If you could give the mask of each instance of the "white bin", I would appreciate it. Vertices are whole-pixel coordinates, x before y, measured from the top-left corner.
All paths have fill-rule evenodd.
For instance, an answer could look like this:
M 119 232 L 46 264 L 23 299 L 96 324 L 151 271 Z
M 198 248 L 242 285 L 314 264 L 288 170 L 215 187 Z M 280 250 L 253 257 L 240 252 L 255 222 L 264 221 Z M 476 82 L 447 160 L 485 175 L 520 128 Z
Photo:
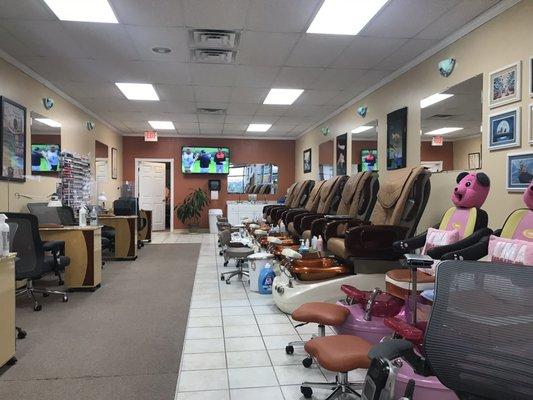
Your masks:
M 223 211 L 220 209 L 209 209 L 208 216 L 209 214 L 209 227 L 210 233 L 218 233 L 217 224 L 217 217 L 223 215 Z
M 267 264 L 271 264 L 269 265 L 272 266 L 274 259 L 274 255 L 269 253 L 256 253 L 248 256 L 249 264 L 249 274 L 250 290 L 257 292 L 259 292 L 259 286 L 258 282 L 260 273 L 262 269 L 264 269 Z

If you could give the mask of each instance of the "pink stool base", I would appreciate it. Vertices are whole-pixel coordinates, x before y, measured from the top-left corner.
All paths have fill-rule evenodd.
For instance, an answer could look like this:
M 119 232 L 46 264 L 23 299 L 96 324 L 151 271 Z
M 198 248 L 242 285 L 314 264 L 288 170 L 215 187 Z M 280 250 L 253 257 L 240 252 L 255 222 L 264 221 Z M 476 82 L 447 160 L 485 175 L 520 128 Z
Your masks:
M 406 386 L 410 379 L 415 380 L 416 384 L 413 400 L 459 400 L 455 393 L 446 387 L 434 376 L 428 377 L 424 377 L 416 374 L 408 363 L 404 362 L 402 366 L 399 370 L 396 382 L 395 393 L 395 398 L 401 398 L 405 392 Z

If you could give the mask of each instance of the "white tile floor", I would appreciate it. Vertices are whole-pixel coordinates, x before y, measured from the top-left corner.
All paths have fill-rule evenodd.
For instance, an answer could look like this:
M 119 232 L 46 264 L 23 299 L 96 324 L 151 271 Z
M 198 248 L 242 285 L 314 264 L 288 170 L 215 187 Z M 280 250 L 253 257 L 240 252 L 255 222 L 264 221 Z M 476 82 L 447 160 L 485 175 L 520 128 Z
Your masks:
M 303 349 L 296 348 L 295 354 L 290 356 L 285 353 L 285 347 L 289 341 L 301 340 L 317 330 L 316 326 L 295 327 L 290 318 L 278 310 L 270 296 L 248 291 L 248 283 L 235 280 L 229 285 L 219 279 L 219 272 L 232 269 L 231 265 L 225 268 L 219 255 L 215 235 L 204 234 L 194 235 L 185 235 L 165 233 L 154 233 L 152 243 L 202 243 L 192 297 L 179 377 L 176 389 L 176 400 L 258 400 L 290 400 L 303 399 L 299 386 L 305 380 L 323 382 L 334 379 L 334 374 L 315 365 L 308 369 L 302 366 L 301 361 L 305 356 Z M 328 391 L 315 390 L 316 399 L 323 399 L 328 396 Z M 356 373 L 350 378 L 361 381 L 361 374 Z

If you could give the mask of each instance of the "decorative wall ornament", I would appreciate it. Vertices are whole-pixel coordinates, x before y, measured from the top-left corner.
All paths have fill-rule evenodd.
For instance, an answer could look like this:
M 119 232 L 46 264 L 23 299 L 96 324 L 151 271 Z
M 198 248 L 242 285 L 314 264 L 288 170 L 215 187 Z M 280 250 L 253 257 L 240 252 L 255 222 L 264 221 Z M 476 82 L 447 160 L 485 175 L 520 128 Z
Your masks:
M 329 135 L 330 133 L 330 129 L 327 127 L 323 127 L 321 130 L 322 134 L 325 136 Z
M 489 151 L 513 147 L 520 147 L 521 143 L 521 115 L 520 117 L 521 107 L 515 107 L 515 108 L 504 110 L 500 112 L 489 115 L 488 146 Z
M 357 109 L 357 114 L 363 118 L 365 118 L 367 114 L 368 107 L 366 106 L 362 106 Z
M 303 169 L 304 173 L 310 173 L 312 170 L 312 157 L 311 159 L 312 153 L 312 149 L 310 148 L 303 152 Z
M 521 152 L 517 153 L 507 153 L 507 190 L 512 191 L 524 191 L 529 185 L 533 177 L 533 152 Z
M 91 121 L 87 121 L 86 124 L 86 126 L 87 130 L 92 131 L 95 127 L 95 123 Z
M 438 63 L 438 69 L 440 74 L 444 77 L 449 77 L 453 72 L 454 68 L 456 64 L 456 59 L 452 58 L 448 58 L 448 59 L 443 60 Z
M 54 105 L 54 100 L 51 98 L 43 98 L 42 100 L 44 108 L 47 110 L 51 109 Z

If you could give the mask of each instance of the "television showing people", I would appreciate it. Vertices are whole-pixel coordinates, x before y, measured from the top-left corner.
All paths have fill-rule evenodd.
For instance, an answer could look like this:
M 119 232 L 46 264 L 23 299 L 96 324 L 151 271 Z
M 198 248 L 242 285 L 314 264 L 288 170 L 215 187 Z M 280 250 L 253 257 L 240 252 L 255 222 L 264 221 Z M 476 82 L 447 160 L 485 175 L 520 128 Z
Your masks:
M 57 144 L 32 144 L 31 149 L 31 164 L 32 172 L 36 173 L 43 172 L 56 172 L 60 170 L 60 146 Z
M 182 149 L 182 172 L 185 174 L 229 174 L 230 153 L 228 148 L 224 147 L 206 147 L 184 146 Z

